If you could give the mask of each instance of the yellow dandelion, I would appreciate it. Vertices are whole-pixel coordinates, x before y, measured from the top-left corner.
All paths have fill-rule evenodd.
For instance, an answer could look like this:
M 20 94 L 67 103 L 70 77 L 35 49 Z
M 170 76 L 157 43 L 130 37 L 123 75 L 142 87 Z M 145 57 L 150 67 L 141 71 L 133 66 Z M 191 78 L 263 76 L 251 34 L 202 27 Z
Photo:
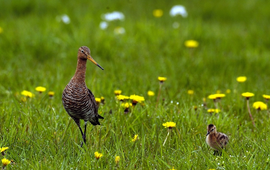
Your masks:
M 221 111 L 218 109 L 211 109 L 211 108 L 206 111 L 209 113 L 219 113 Z
M 145 101 L 144 97 L 136 95 L 131 95 L 130 98 L 131 99 L 133 104 L 139 103 L 143 103 L 141 102 Z
M 129 97 L 124 95 L 117 95 L 116 97 L 119 101 L 123 101 L 129 99 Z
M 165 77 L 158 77 L 158 80 L 162 83 L 168 79 Z
M 120 156 L 116 156 L 115 159 L 115 163 L 118 164 L 120 160 Z
M 119 95 L 123 92 L 120 90 L 115 90 L 114 93 L 115 95 Z
M 97 158 L 97 160 L 103 156 L 103 154 L 98 152 L 96 152 L 94 153 L 96 160 Z
M 239 76 L 241 77 L 237 77 L 236 79 L 238 82 L 242 82 L 241 83 L 246 81 L 247 79 L 247 77 L 243 76 Z
M 51 98 L 52 97 L 55 95 L 55 92 L 51 91 L 49 91 L 48 94 Z
M 154 96 L 156 94 L 152 91 L 149 91 L 147 92 L 148 96 Z
M 4 167 L 11 163 L 11 161 L 7 160 L 9 159 L 3 158 L 2 161 L 2 163 Z
M 134 142 L 139 139 L 138 134 L 134 135 L 134 138 L 132 140 L 132 142 Z
M 230 94 L 228 93 L 231 93 L 231 91 L 232 90 L 228 89 L 227 88 L 226 93 Z
M 46 92 L 46 88 L 41 86 L 39 86 L 34 89 L 40 93 L 44 92 L 45 90 Z
M 186 41 L 185 42 L 185 46 L 189 48 L 196 48 L 200 45 L 199 44 L 197 41 L 193 40 L 188 40 Z
M 127 103 L 122 103 L 121 106 L 125 108 L 128 108 L 132 106 L 132 103 L 126 102 Z
M 220 94 L 215 94 L 216 98 L 218 99 L 222 98 L 226 96 L 225 94 L 219 93 Z
M 260 101 L 255 102 L 253 104 L 253 108 L 257 109 L 258 110 L 267 110 L 267 105 L 264 103 Z
M 177 170 L 173 167 L 172 169 L 168 169 L 171 170 Z
M 22 95 L 30 98 L 34 97 L 34 94 L 29 91 L 23 90 L 21 93 Z
M 0 151 L 3 152 L 7 150 L 8 149 L 10 148 L 8 147 L 2 147 L 1 149 L 0 147 Z
M 248 101 L 249 98 L 254 96 L 254 94 L 249 92 L 244 92 L 246 93 L 242 93 L 242 96 L 246 98 Z
M 193 95 L 194 93 L 194 91 L 192 90 L 188 90 L 188 92 L 186 92 L 190 95 Z
M 163 11 L 160 9 L 155 9 L 153 12 L 153 16 L 157 18 L 159 18 L 163 15 Z
M 212 94 L 207 97 L 210 99 L 216 100 L 215 99 L 217 98 L 216 95 L 217 94 Z
M 101 102 L 101 98 L 95 98 L 96 103 L 99 104 Z
M 165 128 L 169 128 L 170 129 L 174 127 L 176 127 L 176 123 L 174 122 L 167 122 L 162 124 Z
M 270 95 L 265 95 L 264 93 L 263 97 L 264 99 L 269 100 L 270 99 Z

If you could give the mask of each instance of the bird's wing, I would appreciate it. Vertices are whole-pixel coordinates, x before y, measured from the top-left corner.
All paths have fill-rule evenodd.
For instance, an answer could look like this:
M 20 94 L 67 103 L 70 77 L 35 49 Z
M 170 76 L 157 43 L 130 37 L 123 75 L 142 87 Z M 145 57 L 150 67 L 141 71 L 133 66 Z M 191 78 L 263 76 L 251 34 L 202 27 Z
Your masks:
M 90 90 L 89 88 L 88 91 L 89 93 L 88 94 L 90 99 L 90 103 L 93 103 L 94 107 L 93 105 L 94 111 L 94 112 L 97 116 L 98 112 L 98 106 L 96 102 L 95 98 L 93 94 Z

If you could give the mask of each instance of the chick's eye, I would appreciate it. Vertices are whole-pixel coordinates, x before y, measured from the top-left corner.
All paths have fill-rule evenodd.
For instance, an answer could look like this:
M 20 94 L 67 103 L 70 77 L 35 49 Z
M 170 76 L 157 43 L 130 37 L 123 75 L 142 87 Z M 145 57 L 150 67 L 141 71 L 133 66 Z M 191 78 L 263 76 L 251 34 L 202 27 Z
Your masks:
M 85 53 L 83 52 L 85 51 L 81 50 L 82 53 Z

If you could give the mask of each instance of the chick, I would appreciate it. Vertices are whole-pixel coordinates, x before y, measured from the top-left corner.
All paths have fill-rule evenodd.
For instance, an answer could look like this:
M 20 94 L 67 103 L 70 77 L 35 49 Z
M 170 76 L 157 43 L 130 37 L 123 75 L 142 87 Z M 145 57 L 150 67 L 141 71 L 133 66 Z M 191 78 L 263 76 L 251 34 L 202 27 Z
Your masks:
M 219 154 L 217 155 L 221 155 L 222 152 L 219 152 L 224 148 L 225 148 L 228 143 L 229 140 L 227 135 L 223 133 L 217 132 L 216 127 L 215 125 L 211 124 L 210 123 L 207 127 L 206 142 L 213 150 L 214 148 L 214 155 Z

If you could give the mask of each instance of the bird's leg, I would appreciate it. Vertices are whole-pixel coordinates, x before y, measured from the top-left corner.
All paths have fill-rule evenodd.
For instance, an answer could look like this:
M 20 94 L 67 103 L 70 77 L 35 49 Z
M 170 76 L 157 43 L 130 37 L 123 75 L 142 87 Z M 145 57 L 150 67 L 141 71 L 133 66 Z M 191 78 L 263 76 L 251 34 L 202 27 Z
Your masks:
M 87 121 L 85 121 L 85 128 L 84 132 L 83 137 L 84 142 L 86 143 L 86 133 L 87 125 Z
M 74 120 L 79 128 L 83 139 L 84 139 L 84 135 L 82 130 L 80 126 L 80 120 L 78 119 L 75 120 L 74 118 Z M 82 141 L 81 146 L 82 148 L 83 143 Z

